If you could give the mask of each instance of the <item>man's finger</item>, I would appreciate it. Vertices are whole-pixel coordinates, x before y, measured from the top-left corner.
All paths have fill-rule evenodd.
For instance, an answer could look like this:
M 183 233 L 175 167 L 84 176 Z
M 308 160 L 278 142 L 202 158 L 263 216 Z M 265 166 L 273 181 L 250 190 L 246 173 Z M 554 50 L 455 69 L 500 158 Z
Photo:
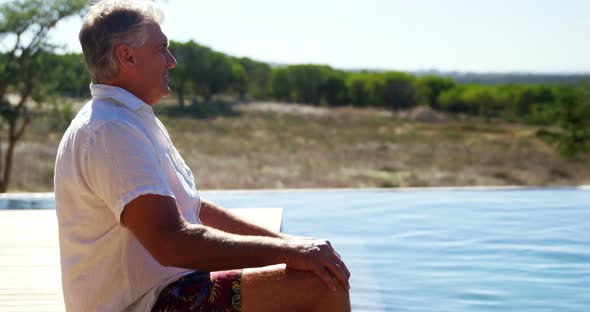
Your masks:
M 326 243 L 329 247 L 332 252 L 336 254 L 339 258 L 341 258 L 340 254 L 335 250 L 329 241 L 326 241 Z
M 349 278 L 351 274 L 347 267 L 344 263 L 340 258 L 335 257 L 330 259 L 333 261 L 342 268 L 348 278 Z
M 332 277 L 324 267 L 320 266 L 314 266 L 314 272 L 327 286 L 327 287 L 333 291 L 336 291 L 336 287 L 334 279 Z
M 339 281 L 343 288 L 347 290 L 350 288 L 348 280 L 348 276 L 347 276 L 345 271 L 339 265 L 334 262 L 330 260 L 328 260 L 326 264 L 326 267 L 331 274 L 333 276 Z

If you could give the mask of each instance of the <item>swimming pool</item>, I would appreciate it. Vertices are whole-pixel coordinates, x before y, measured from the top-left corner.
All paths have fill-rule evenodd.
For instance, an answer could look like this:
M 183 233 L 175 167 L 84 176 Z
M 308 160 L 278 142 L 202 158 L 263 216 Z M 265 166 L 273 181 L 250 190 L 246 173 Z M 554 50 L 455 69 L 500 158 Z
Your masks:
M 346 261 L 352 273 L 351 296 L 354 311 L 590 311 L 590 190 L 571 189 L 468 190 L 372 190 L 265 192 L 210 192 L 203 195 L 227 207 L 246 206 L 272 206 L 284 208 L 283 231 L 290 233 L 330 239 Z
M 283 232 L 329 239 L 344 258 L 351 271 L 351 299 L 354 311 L 590 311 L 590 190 L 578 188 L 558 189 L 496 189 L 488 190 L 466 189 L 378 190 L 216 191 L 202 192 L 202 196 L 227 207 L 284 207 Z M 36 207 L 43 208 L 52 201 L 41 196 Z M 4 208 L 14 204 L 4 204 Z

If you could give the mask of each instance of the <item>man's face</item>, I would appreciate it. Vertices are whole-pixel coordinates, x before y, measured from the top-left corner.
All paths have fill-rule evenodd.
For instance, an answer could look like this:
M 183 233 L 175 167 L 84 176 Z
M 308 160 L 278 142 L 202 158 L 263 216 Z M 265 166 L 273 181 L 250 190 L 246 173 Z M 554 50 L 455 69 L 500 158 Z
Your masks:
M 136 55 L 138 64 L 137 69 L 137 79 L 140 86 L 142 95 L 140 98 L 150 105 L 155 105 L 161 98 L 170 94 L 170 89 L 168 85 L 168 69 L 176 66 L 176 60 L 168 49 L 168 38 L 163 34 L 159 25 L 147 25 L 146 29 L 148 36 L 146 43 L 141 47 L 136 49 Z

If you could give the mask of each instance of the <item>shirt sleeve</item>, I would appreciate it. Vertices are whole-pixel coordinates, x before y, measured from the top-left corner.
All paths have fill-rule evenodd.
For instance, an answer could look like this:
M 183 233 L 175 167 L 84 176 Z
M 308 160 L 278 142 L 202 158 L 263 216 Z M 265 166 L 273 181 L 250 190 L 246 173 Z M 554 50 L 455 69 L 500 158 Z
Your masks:
M 111 121 L 97 129 L 93 134 L 87 145 L 87 181 L 98 197 L 102 199 L 115 215 L 118 223 L 125 206 L 131 201 L 141 195 L 150 194 L 175 197 L 162 169 L 155 143 L 150 141 L 149 137 L 134 125 L 128 123 Z

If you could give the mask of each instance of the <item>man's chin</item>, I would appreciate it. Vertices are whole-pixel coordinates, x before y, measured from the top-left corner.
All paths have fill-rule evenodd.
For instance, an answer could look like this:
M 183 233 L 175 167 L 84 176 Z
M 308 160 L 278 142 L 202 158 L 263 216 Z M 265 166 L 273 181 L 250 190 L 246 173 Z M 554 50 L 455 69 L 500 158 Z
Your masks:
M 171 90 L 169 86 L 165 86 L 167 87 L 163 88 L 161 95 L 163 97 L 167 97 L 171 95 Z

